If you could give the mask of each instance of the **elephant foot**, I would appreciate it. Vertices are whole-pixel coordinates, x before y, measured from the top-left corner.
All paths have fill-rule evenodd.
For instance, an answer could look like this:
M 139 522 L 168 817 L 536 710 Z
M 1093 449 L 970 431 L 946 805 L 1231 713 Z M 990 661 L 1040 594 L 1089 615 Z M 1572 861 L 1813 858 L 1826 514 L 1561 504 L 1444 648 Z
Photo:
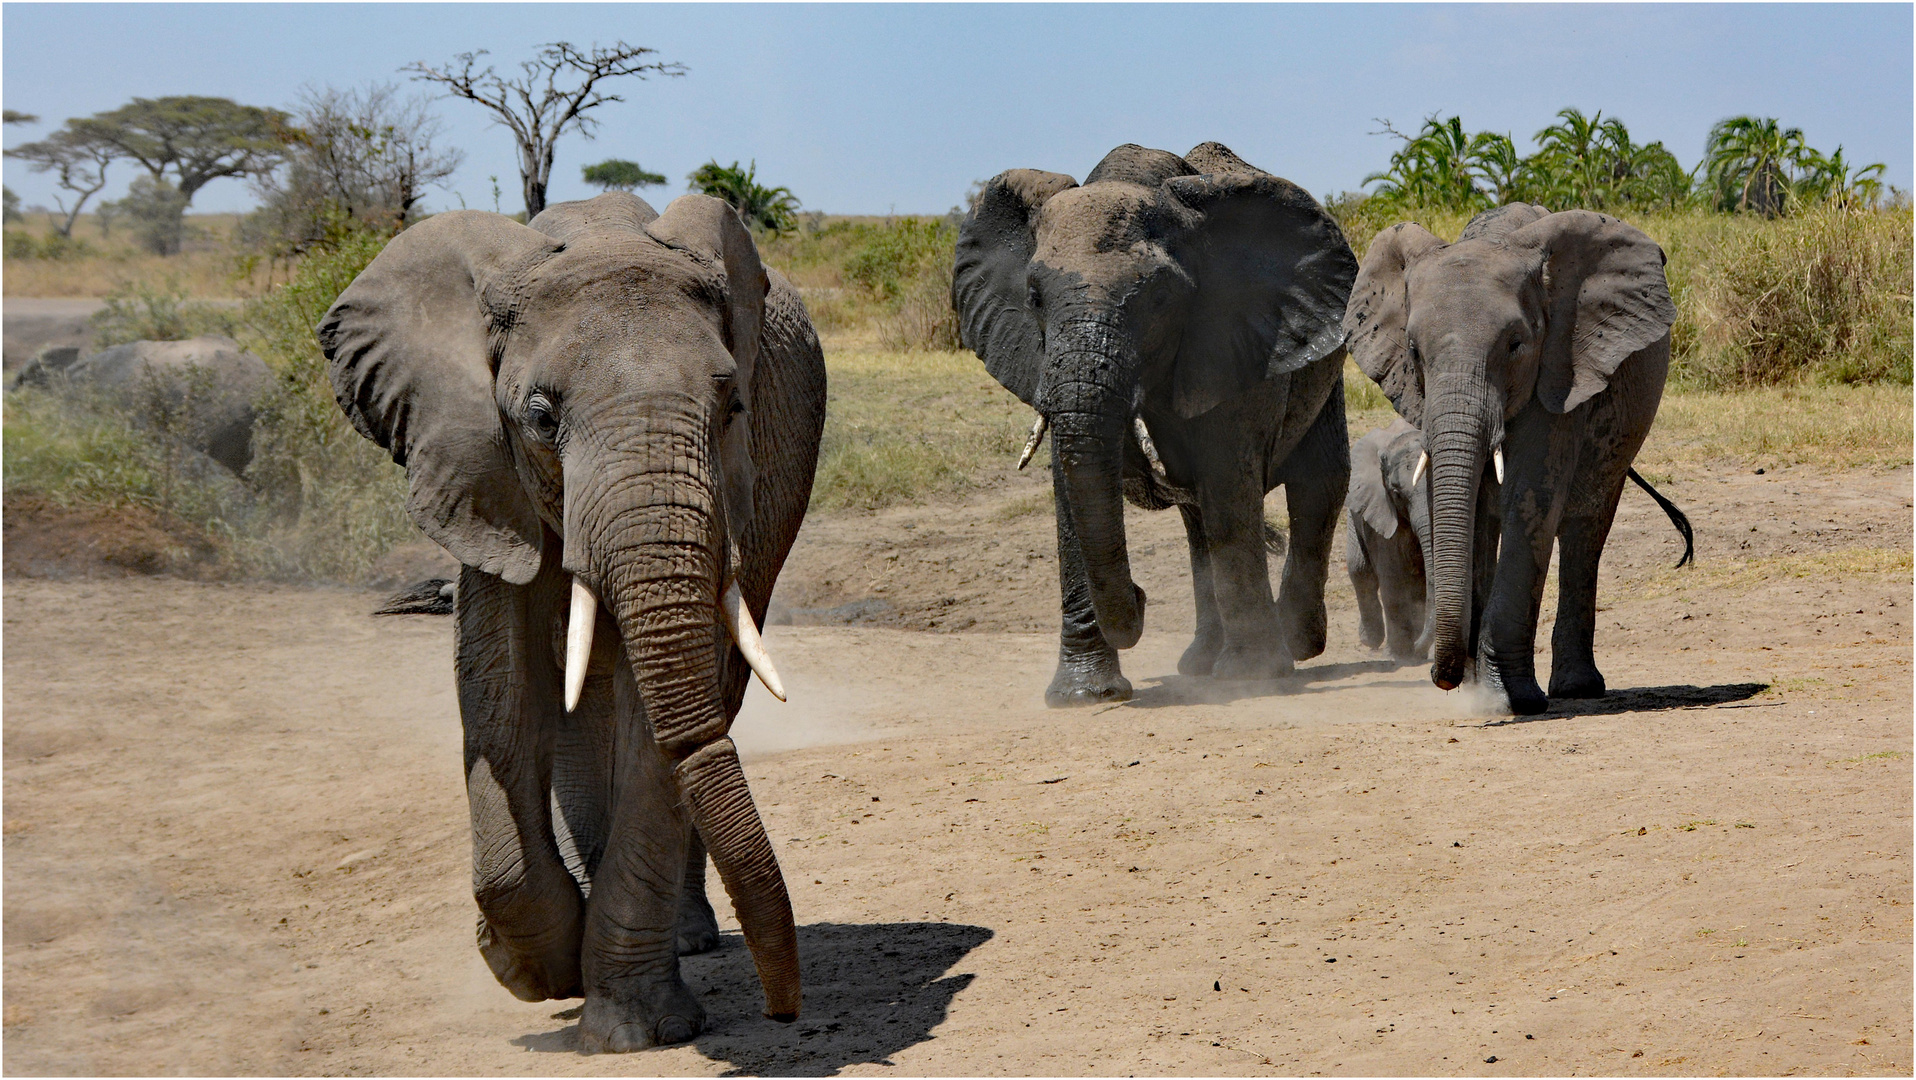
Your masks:
M 1133 697 L 1133 686 L 1121 673 L 1115 651 L 1077 655 L 1061 654 L 1054 678 L 1045 692 L 1046 705 L 1055 709 L 1129 700 Z
M 1480 657 L 1475 667 L 1482 688 L 1492 695 L 1493 704 L 1501 706 L 1513 715 L 1523 716 L 1543 713 L 1548 707 L 1548 700 L 1532 671 L 1518 668 L 1514 663 L 1500 662 L 1492 657 Z
M 1181 675 L 1197 677 L 1211 675 L 1223 645 L 1221 632 L 1200 630 L 1179 660 L 1177 670 Z
M 616 989 L 604 994 L 589 993 L 581 1014 L 579 1033 L 581 1053 L 623 1053 L 686 1042 L 704 1030 L 706 1018 L 702 1008 L 675 973 L 663 987 L 649 979 L 652 992 Z
M 1317 604 L 1302 606 L 1300 610 L 1280 612 L 1280 623 L 1284 628 L 1284 640 L 1291 662 L 1307 660 L 1323 654 L 1327 643 L 1327 617 L 1324 605 L 1320 600 Z
M 529 1002 L 579 997 L 581 990 L 578 943 L 576 938 L 535 952 L 513 948 L 496 930 L 488 919 L 481 913 L 477 928 L 477 945 L 488 966 L 500 984 L 520 1000 Z
M 681 898 L 675 931 L 677 953 L 682 956 L 707 952 L 719 947 L 719 932 L 714 910 L 704 892 L 702 882 L 695 886 L 689 882 Z
M 1359 632 L 1359 643 L 1365 648 L 1374 650 L 1380 647 L 1385 641 L 1385 630 L 1379 625 L 1374 625 L 1360 619 Z
M 1607 688 L 1603 674 L 1591 663 L 1565 665 L 1553 665 L 1549 694 L 1550 698 L 1579 699 L 1603 698 L 1606 694 Z
M 1230 681 L 1267 681 L 1289 677 L 1295 673 L 1294 661 L 1281 650 L 1267 646 L 1243 646 L 1233 645 L 1222 649 L 1213 667 L 1212 674 L 1215 679 Z

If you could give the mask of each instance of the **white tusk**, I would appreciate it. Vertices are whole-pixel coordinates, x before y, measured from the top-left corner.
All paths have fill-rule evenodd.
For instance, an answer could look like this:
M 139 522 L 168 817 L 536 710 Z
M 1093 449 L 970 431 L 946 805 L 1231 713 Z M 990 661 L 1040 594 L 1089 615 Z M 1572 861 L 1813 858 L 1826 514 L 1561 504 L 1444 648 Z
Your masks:
M 1501 485 L 1504 479 L 1504 460 L 1501 445 L 1493 451 L 1493 461 L 1495 474 L 1498 481 Z
M 1429 462 L 1429 457 L 1427 452 L 1420 452 L 1420 457 L 1413 474 L 1412 485 L 1414 487 L 1418 485 L 1426 472 Z
M 738 584 L 734 580 L 723 594 L 718 608 L 727 629 L 749 666 L 772 695 L 782 702 L 787 700 L 782 683 L 763 645 L 759 632 L 743 599 Z
M 1044 436 L 1048 426 L 1048 419 L 1041 413 L 1038 417 L 1032 428 L 1017 465 L 1018 470 L 1023 470 L 1036 452 Z
M 581 695 L 588 668 L 599 605 L 598 599 L 587 585 L 575 575 L 573 579 L 570 613 L 568 621 L 565 673 L 565 709 L 569 714 L 576 708 Z
M 1141 416 L 1134 416 L 1134 430 L 1143 451 L 1155 475 L 1160 478 L 1166 478 L 1166 471 Z

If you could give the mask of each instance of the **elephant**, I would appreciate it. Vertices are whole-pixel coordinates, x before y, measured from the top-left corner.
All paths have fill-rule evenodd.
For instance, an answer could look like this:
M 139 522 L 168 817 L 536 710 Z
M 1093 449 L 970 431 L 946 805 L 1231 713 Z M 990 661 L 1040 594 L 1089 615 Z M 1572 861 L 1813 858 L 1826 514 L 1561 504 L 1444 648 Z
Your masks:
M 146 424 L 166 423 L 187 444 L 239 476 L 252 460 L 252 437 L 257 401 L 271 384 L 272 376 L 265 362 L 224 335 L 207 335 L 179 341 L 138 341 L 116 345 L 84 356 L 75 347 L 45 348 L 17 374 L 12 385 L 57 389 L 70 393 L 101 393 Z
M 794 287 L 762 266 L 750 234 L 727 203 L 693 194 L 659 212 L 629 193 L 549 206 L 526 225 L 492 212 L 440 213 L 399 233 L 341 295 L 317 327 L 336 397 L 355 428 L 406 467 L 412 520 L 462 563 L 455 596 L 455 674 L 463 726 L 479 949 L 498 981 L 522 1000 L 583 997 L 579 1038 L 585 1051 L 623 1051 L 692 1039 L 706 1018 L 679 975 L 678 953 L 715 946 L 718 930 L 703 891 L 706 850 L 717 867 L 756 965 L 770 1018 L 790 1022 L 801 1004 L 795 928 L 788 892 L 728 733 L 751 671 L 784 696 L 757 629 L 810 497 L 825 406 L 825 371 L 817 337 Z
M 1385 428 L 1369 433 L 1352 444 L 1352 478 L 1346 503 L 1348 518 L 1346 562 L 1360 612 L 1359 640 L 1372 650 L 1387 642 L 1392 660 L 1404 663 L 1428 659 L 1431 632 L 1428 617 L 1426 562 L 1430 543 L 1429 488 L 1423 481 L 1428 464 L 1421 432 L 1400 417 Z M 1679 569 L 1694 558 L 1694 532 L 1686 515 L 1631 467 L 1625 475 L 1660 505 L 1685 542 L 1685 552 L 1676 565 Z
M 1350 469 L 1342 387 L 1344 309 L 1357 265 L 1337 223 L 1302 189 L 1246 163 L 1221 144 L 1207 141 L 1183 156 L 1128 144 L 1112 150 L 1080 184 L 1064 174 L 1016 168 L 990 179 L 963 221 L 955 248 L 952 294 L 963 341 L 1001 384 L 1040 414 L 1026 453 L 1050 430 L 1062 615 L 1059 660 L 1045 699 L 1053 707 L 1131 698 L 1116 652 L 1134 646 L 1142 633 L 1145 596 L 1130 577 L 1121 497 L 1147 510 L 1178 506 L 1187 530 L 1197 618 L 1197 634 L 1177 665 L 1180 673 L 1234 680 L 1281 678 L 1324 649 L 1327 561 Z M 1277 601 L 1272 600 L 1264 543 L 1263 496 L 1284 485 L 1292 533 Z
M 1386 427 L 1363 436 L 1351 446 L 1351 475 L 1346 503 L 1348 517 L 1346 567 L 1358 602 L 1360 643 L 1372 650 L 1386 643 L 1392 659 L 1401 664 L 1427 659 L 1429 646 L 1425 564 L 1429 533 L 1428 503 L 1418 470 L 1424 453 L 1421 432 L 1400 417 Z
M 1422 431 L 1429 458 L 1429 583 L 1433 683 L 1448 691 L 1473 678 L 1517 716 L 1542 712 L 1551 698 L 1593 698 L 1607 692 L 1593 649 L 1598 566 L 1627 473 L 1653 422 L 1667 374 L 1674 317 L 1661 248 L 1644 233 L 1609 215 L 1516 203 L 1483 212 L 1448 245 L 1415 223 L 1397 223 L 1375 237 L 1365 255 L 1344 319 L 1351 355 L 1405 419 Z M 1535 679 L 1535 638 L 1547 567 L 1558 543 L 1560 590 L 1548 696 Z

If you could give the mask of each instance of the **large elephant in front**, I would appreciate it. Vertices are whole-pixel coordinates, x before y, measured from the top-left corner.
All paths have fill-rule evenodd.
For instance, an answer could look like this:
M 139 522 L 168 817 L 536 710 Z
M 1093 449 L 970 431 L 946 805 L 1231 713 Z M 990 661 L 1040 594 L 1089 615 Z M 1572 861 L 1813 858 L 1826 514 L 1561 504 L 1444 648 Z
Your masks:
M 1549 696 L 1571 698 L 1602 697 L 1606 685 L 1592 655 L 1598 564 L 1630 466 L 1655 418 L 1669 364 L 1674 313 L 1658 245 L 1636 228 L 1606 214 L 1514 204 L 1479 214 L 1451 244 L 1412 223 L 1398 224 L 1376 236 L 1365 256 L 1344 322 L 1353 358 L 1383 389 L 1400 415 L 1422 430 L 1428 459 L 1433 682 L 1452 689 L 1473 675 L 1521 714 L 1537 713 L 1548 705 L 1534 670 L 1535 634 L 1552 547 L 1560 543 L 1560 591 Z
M 1327 561 L 1348 475 L 1340 324 L 1357 264 L 1338 226 L 1305 191 L 1244 162 L 1218 143 L 1204 143 L 1183 156 L 1126 144 L 1110 152 L 1080 184 L 1063 174 L 1019 169 L 992 178 L 961 226 L 952 290 L 964 340 L 995 378 L 1041 415 L 1034 440 L 1050 429 L 1063 615 L 1059 664 L 1045 697 L 1051 706 L 1127 699 L 1132 692 L 1116 657 L 1141 635 L 1145 596 L 1130 578 L 1121 499 L 1152 509 L 1177 505 L 1187 526 L 1198 628 L 1178 670 L 1231 680 L 1280 677 L 1324 649 Z M 1272 601 L 1264 543 L 1263 496 L 1281 483 L 1285 488 L 1292 534 L 1278 601 Z
M 718 869 L 757 966 L 771 1017 L 790 1020 L 800 1007 L 796 939 L 789 897 L 728 733 L 751 666 L 780 694 L 756 630 L 809 498 L 825 406 L 825 372 L 816 337 L 793 287 L 762 267 L 749 233 L 725 202 L 687 195 L 659 214 L 633 195 L 614 193 L 546 209 L 527 226 L 492 212 L 438 214 L 400 233 L 340 297 L 318 328 L 338 400 L 356 427 L 407 468 L 413 520 L 464 564 L 457 590 L 456 680 L 464 728 L 480 950 L 499 981 L 523 1000 L 584 996 L 580 1039 L 587 1050 L 626 1050 L 693 1038 L 705 1016 L 679 977 L 677 952 L 713 945 L 717 929 L 703 895 L 705 849 Z

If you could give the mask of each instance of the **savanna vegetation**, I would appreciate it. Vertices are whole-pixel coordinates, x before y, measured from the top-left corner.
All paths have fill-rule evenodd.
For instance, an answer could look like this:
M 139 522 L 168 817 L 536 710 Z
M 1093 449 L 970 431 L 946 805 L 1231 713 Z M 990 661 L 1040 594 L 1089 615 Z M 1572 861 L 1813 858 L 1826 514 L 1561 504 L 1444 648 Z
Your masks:
M 143 507 L 201 538 L 231 574 L 356 581 L 388 547 L 418 535 L 404 515 L 402 472 L 348 426 L 333 401 L 311 326 L 389 237 L 421 215 L 422 195 L 457 166 L 423 100 L 380 86 L 310 92 L 272 119 L 279 134 L 272 150 L 252 150 L 261 209 L 250 215 L 185 215 L 166 255 L 120 204 L 11 214 L 5 234 L 6 295 L 106 297 L 96 328 L 102 342 L 227 333 L 264 358 L 275 377 L 255 430 L 256 457 L 242 478 L 187 467 L 168 428 L 28 389 L 7 396 L 5 491 L 69 505 Z M 1448 240 L 1480 209 L 1513 199 L 1602 209 L 1633 222 L 1664 246 L 1676 307 L 1673 383 L 1642 463 L 1660 471 L 1724 462 L 1894 466 L 1910 461 L 1912 218 L 1907 198 L 1882 188 L 1879 165 L 1860 169 L 1810 149 L 1797 131 L 1749 117 L 1718 124 L 1707 157 L 1688 173 L 1660 145 L 1637 146 L 1619 121 L 1565 109 L 1522 156 L 1508 135 L 1469 134 L 1458 119 L 1434 120 L 1402 141 L 1371 190 L 1326 200 L 1359 254 L 1387 224 L 1414 219 Z M 764 259 L 798 286 L 826 344 L 832 391 L 813 509 L 856 512 L 963 493 L 997 476 L 1022 444 L 1031 415 L 961 349 L 949 297 L 953 245 L 962 216 L 832 217 L 804 210 L 792 191 L 761 179 L 755 165 L 710 161 L 690 176 L 690 187 L 730 201 L 753 227 Z M 1392 414 L 1377 388 L 1350 366 L 1345 385 L 1354 431 L 1383 425 Z M 583 169 L 587 181 L 607 191 L 659 185 L 663 177 L 616 157 Z M 471 99 L 502 79 L 463 55 L 456 67 L 419 72 Z M 598 61 L 676 75 L 638 51 L 615 62 L 573 49 L 544 58 L 583 81 Z M 144 178 L 183 190 L 172 164 Z M 528 201 L 543 196 L 543 175 L 526 177 Z M 562 128 L 547 111 L 548 142 Z

